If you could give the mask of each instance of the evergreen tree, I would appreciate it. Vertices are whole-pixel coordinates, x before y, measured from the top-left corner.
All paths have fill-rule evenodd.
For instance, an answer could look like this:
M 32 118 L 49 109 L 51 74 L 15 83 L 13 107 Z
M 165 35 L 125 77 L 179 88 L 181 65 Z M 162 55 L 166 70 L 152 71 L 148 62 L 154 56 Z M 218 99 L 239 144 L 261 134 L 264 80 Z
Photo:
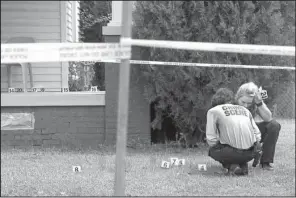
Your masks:
M 185 41 L 226 43 L 249 44 L 282 45 L 295 45 L 295 2 L 258 1 L 137 1 L 133 15 L 133 38 L 143 39 Z M 152 127 L 156 128 L 162 120 L 164 115 L 172 118 L 179 132 L 186 133 L 192 133 L 200 127 L 204 128 L 206 121 L 206 113 L 210 105 L 210 98 L 219 87 L 228 87 L 235 92 L 240 85 L 251 80 L 267 89 L 269 95 L 268 106 L 272 105 L 276 97 L 286 91 L 287 85 L 295 83 L 295 76 L 293 72 L 283 70 L 214 68 L 135 65 L 132 68 L 132 77 L 144 84 L 145 96 L 149 102 L 158 101 L 155 109 L 158 114 L 152 123 Z M 295 58 L 277 56 L 211 52 L 137 47 L 133 47 L 133 59 L 144 60 L 167 61 L 202 63 L 261 65 L 279 65 L 294 66 Z

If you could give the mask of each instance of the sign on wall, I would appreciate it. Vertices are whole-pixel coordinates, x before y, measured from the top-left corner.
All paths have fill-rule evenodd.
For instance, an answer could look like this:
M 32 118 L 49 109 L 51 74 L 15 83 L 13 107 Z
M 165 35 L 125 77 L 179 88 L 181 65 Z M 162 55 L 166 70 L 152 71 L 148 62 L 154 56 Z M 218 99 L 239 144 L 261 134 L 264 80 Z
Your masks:
M 1 130 L 27 130 L 34 129 L 35 120 L 34 115 L 34 113 L 1 113 Z

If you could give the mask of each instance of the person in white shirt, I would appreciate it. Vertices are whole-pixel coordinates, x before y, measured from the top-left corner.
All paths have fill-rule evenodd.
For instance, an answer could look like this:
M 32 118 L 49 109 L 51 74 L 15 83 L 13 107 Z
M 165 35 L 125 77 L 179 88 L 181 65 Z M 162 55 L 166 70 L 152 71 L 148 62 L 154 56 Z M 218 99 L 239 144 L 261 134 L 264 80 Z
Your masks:
M 210 147 L 209 152 L 209 156 L 222 164 L 224 168 L 227 168 L 229 174 L 240 175 L 248 175 L 248 162 L 255 158 L 256 145 L 260 146 L 261 134 L 249 110 L 242 106 L 232 104 L 234 101 L 234 95 L 232 91 L 226 88 L 219 88 L 212 98 L 212 108 L 208 110 L 207 114 L 206 135 L 207 142 Z

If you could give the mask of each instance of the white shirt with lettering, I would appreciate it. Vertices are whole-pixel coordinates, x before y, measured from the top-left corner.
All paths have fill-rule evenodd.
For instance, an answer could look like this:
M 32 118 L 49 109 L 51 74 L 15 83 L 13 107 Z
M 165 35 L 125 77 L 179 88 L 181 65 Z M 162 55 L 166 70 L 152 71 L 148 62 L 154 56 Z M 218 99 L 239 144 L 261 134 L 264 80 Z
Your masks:
M 227 144 L 233 147 L 240 149 L 247 149 L 251 147 L 257 141 L 261 141 L 261 134 L 249 110 L 242 106 L 229 104 L 219 105 L 212 108 L 207 112 L 206 137 L 208 144 L 211 146 L 215 145 L 219 140 L 221 144 Z

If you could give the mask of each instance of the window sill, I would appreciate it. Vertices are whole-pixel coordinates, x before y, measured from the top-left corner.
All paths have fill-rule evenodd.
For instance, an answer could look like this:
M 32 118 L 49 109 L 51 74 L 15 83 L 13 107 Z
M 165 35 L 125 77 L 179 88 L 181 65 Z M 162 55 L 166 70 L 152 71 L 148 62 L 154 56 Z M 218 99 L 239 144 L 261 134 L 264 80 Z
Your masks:
M 97 92 L 68 92 L 64 93 L 58 92 L 50 92 L 18 93 L 1 93 L 1 107 L 26 106 L 105 106 L 105 91 L 99 91 Z

